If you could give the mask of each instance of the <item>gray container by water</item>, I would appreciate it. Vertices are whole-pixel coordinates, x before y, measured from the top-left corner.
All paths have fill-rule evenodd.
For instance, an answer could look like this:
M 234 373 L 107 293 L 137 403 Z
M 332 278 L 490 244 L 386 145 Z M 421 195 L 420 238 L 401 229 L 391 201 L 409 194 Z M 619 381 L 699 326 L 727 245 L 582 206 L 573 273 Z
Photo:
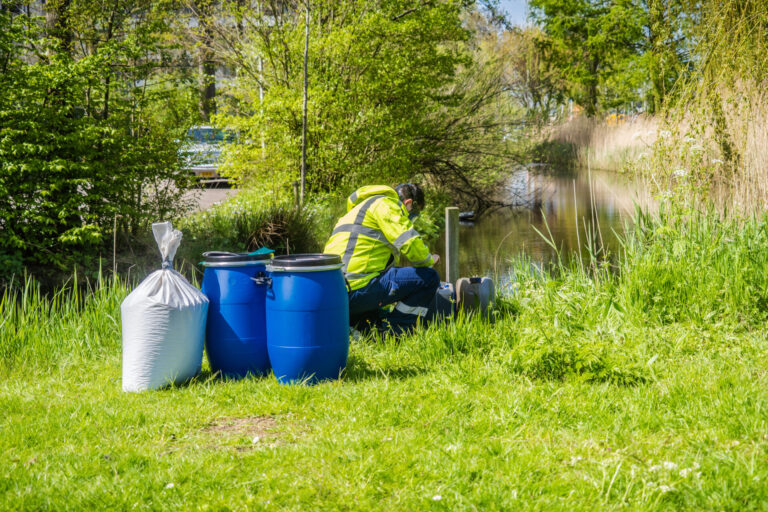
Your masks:
M 456 285 L 456 293 L 458 300 L 459 310 L 469 313 L 478 313 L 484 316 L 489 316 L 495 297 L 495 287 L 492 279 L 488 277 L 476 277 L 462 278 L 458 279 Z

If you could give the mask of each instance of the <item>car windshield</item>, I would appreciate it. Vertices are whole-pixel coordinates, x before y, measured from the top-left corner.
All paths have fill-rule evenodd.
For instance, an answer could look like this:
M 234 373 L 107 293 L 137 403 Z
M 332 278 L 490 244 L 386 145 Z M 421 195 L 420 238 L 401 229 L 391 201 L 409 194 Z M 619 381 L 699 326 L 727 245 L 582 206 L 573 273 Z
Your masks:
M 188 130 L 187 139 L 194 143 L 201 144 L 217 144 L 223 142 L 233 142 L 236 137 L 234 133 L 219 129 L 210 127 L 193 127 Z

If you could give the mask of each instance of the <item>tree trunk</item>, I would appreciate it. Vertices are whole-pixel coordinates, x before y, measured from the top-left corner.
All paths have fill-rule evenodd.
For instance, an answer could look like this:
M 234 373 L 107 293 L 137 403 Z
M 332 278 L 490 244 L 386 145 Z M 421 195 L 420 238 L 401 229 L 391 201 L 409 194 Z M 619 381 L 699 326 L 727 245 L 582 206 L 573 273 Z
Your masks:
M 213 50 L 214 32 L 212 24 L 214 23 L 213 14 L 214 0 L 195 0 L 197 10 L 199 14 L 199 22 L 202 30 L 201 37 L 200 70 L 203 82 L 202 86 L 201 103 L 201 114 L 204 121 L 209 122 L 212 114 L 216 114 L 216 105 L 215 101 L 216 91 L 216 66 L 215 55 Z
M 597 57 L 593 57 L 590 63 L 590 78 L 587 87 L 587 104 L 584 106 L 588 117 L 593 117 L 597 114 L 598 94 L 598 71 L 600 62 Z
M 9 14 L 12 16 L 16 16 L 22 14 L 22 9 L 20 3 L 16 2 L 9 2 L 0 2 L 0 13 L 5 14 Z M 4 75 L 7 71 L 12 57 L 15 53 L 10 49 L 6 52 L 4 52 L 0 58 L 2 65 L 0 65 L 0 72 Z
M 245 8 L 245 0 L 237 0 L 236 3 L 237 11 L 236 24 L 238 37 L 242 40 L 244 33 L 243 12 Z M 260 12 L 260 5 L 258 1 L 256 9 Z
M 107 74 L 105 81 L 105 86 L 103 110 L 103 119 L 107 119 L 109 115 L 110 87 L 111 89 L 111 74 Z M 114 28 L 118 6 L 118 0 L 114 0 L 113 9 L 109 21 L 106 36 L 106 42 L 109 42 L 113 38 Z
M 663 61 L 662 50 L 660 46 L 662 38 L 660 33 L 663 25 L 663 15 L 659 0 L 649 0 L 648 5 L 648 39 L 647 43 L 650 56 L 649 61 L 649 71 L 652 88 L 651 90 L 650 113 L 658 112 L 661 108 L 665 95 Z
M 58 52 L 71 55 L 73 47 L 73 37 L 68 17 L 71 0 L 46 0 L 45 5 L 46 31 L 49 36 L 58 40 L 59 44 Z
M 47 0 L 44 5 L 46 24 L 46 33 L 57 42 L 53 51 L 55 55 L 67 59 L 71 59 L 73 51 L 73 36 L 69 21 L 69 11 L 71 0 Z M 50 128 L 57 137 L 63 137 L 71 133 L 72 127 L 72 105 L 68 105 L 68 89 L 72 85 L 65 82 L 60 83 L 48 90 L 46 102 L 50 99 L 50 108 L 58 114 L 63 113 L 68 121 L 60 122 Z M 57 170 L 49 178 L 51 182 L 55 181 L 57 185 L 51 195 L 50 202 L 54 205 L 66 205 L 69 198 L 74 197 L 78 192 L 76 180 L 83 177 L 66 168 L 62 171 Z M 68 208 L 57 216 L 50 214 L 52 218 L 58 218 L 56 228 L 58 232 L 57 237 L 70 229 L 82 225 L 82 219 L 76 210 Z M 70 148 L 66 148 L 58 157 L 65 159 L 72 159 Z

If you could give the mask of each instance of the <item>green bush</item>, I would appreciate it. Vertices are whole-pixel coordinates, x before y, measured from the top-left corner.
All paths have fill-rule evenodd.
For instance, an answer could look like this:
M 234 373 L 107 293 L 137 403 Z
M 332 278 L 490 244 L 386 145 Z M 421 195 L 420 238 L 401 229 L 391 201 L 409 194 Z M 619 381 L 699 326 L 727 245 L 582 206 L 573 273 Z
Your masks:
M 0 261 L 12 263 L 0 266 L 0 286 L 19 273 L 19 263 L 42 279 L 73 270 L 74 265 L 96 268 L 100 252 L 110 245 L 114 231 L 136 234 L 154 220 L 178 216 L 189 205 L 183 196 L 192 179 L 179 163 L 179 140 L 189 116 L 188 85 L 181 80 L 173 89 L 155 77 L 167 65 L 158 61 L 170 48 L 161 33 L 169 28 L 161 8 L 147 4 L 119 7 L 132 13 L 133 21 L 114 5 L 112 14 L 90 2 L 47 2 L 44 8 L 49 20 L 57 20 L 55 31 L 40 17 L 20 15 L 23 2 L 0 8 L 0 88 L 4 91 L 0 98 L 0 195 L 4 206 L 0 210 Z M 91 41 L 86 45 L 72 45 L 73 39 Z M 98 32 L 109 24 L 109 34 Z
M 578 155 L 579 151 L 576 144 L 554 140 L 546 139 L 538 142 L 531 147 L 529 151 L 529 155 L 531 160 L 536 163 L 546 163 L 558 169 L 567 169 L 573 167 L 578 161 Z
M 241 192 L 236 196 L 207 210 L 182 219 L 178 226 L 184 234 L 184 240 L 180 248 L 179 256 L 194 262 L 199 262 L 203 252 L 212 250 L 221 251 L 244 252 L 256 250 L 262 247 L 268 247 L 275 250 L 277 254 L 312 252 L 321 251 L 328 233 L 324 233 L 325 224 L 322 220 L 325 210 L 322 204 L 310 205 L 298 211 L 290 201 L 267 196 L 262 193 L 250 190 Z

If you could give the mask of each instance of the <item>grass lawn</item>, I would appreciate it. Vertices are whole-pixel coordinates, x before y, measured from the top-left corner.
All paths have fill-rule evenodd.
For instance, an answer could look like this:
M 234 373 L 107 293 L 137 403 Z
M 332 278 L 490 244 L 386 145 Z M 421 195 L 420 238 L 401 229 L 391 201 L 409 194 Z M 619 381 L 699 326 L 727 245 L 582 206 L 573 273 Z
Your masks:
M 0 467 L 0 510 L 158 509 L 260 510 L 264 509 L 475 510 L 768 510 L 768 337 L 763 326 L 768 286 L 768 231 L 762 223 L 747 229 L 711 226 L 687 233 L 651 226 L 652 238 L 631 241 L 617 271 L 563 271 L 557 279 L 521 275 L 516 294 L 502 301 L 500 319 L 492 325 L 475 318 L 432 327 L 399 340 L 353 342 L 345 379 L 312 387 L 284 387 L 271 378 L 222 381 L 206 373 L 185 387 L 138 394 L 121 392 L 119 303 L 129 290 L 122 284 L 109 284 L 84 297 L 63 292 L 49 299 L 30 289 L 0 299 L 0 445 L 5 461 Z
M 0 509 L 31 509 L 359 509 L 645 509 L 765 510 L 768 505 L 768 343 L 763 332 L 693 331 L 687 328 L 636 328 L 625 337 L 647 369 L 647 381 L 630 385 L 594 381 L 580 373 L 554 380 L 528 377 L 504 342 L 517 321 L 509 319 L 490 327 L 476 321 L 432 330 L 394 343 L 357 342 L 352 345 L 349 373 L 343 381 L 311 387 L 283 387 L 270 378 L 223 382 L 206 374 L 187 387 L 140 394 L 121 393 L 118 348 L 98 358 L 63 358 L 57 368 L 44 372 L 9 371 L 0 382 L 0 446 L 7 462 L 0 467 Z

